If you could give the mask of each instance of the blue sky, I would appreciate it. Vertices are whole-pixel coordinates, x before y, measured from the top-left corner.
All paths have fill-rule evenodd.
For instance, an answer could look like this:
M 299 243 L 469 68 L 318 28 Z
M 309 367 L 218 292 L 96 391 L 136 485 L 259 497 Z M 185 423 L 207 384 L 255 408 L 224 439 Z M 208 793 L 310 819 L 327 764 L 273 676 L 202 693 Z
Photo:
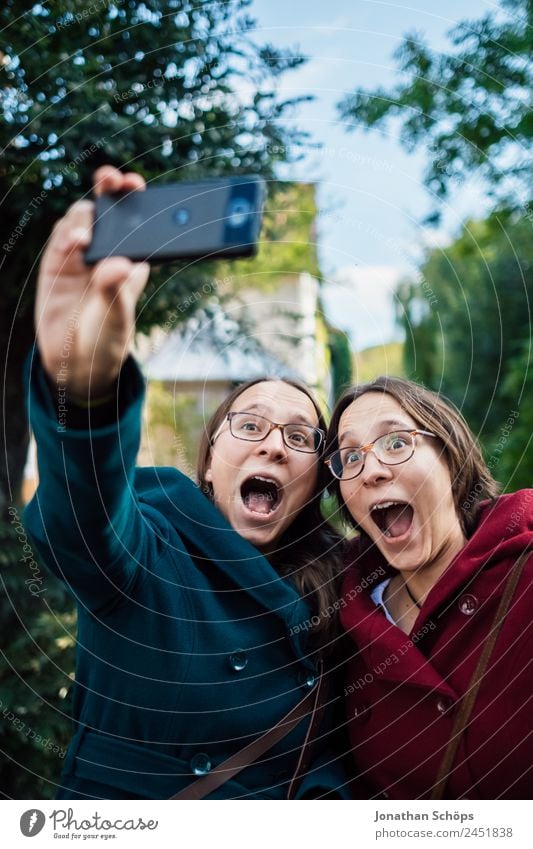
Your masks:
M 451 198 L 438 231 L 423 227 L 421 221 L 431 208 L 431 200 L 421 181 L 426 160 L 422 150 L 408 156 L 399 145 L 396 130 L 349 133 L 339 120 L 335 104 L 356 87 L 392 86 L 395 81 L 395 65 L 392 54 L 408 31 L 422 34 L 431 48 L 440 52 L 450 47 L 445 33 L 461 20 L 475 20 L 498 6 L 483 0 L 449 0 L 441 5 L 432 0 L 413 0 L 408 4 L 378 0 L 254 0 L 251 11 L 258 24 L 257 40 L 296 47 L 310 59 L 302 68 L 284 75 L 279 92 L 286 96 L 313 93 L 315 100 L 298 108 L 292 120 L 324 148 L 307 154 L 304 161 L 283 172 L 280 176 L 317 181 L 320 212 L 318 224 L 320 263 L 328 281 L 323 293 L 330 319 L 349 333 L 356 350 L 400 337 L 393 319 L 392 292 L 399 278 L 414 271 L 425 245 L 444 244 L 457 232 L 463 219 L 471 215 L 481 215 L 488 208 L 483 189 L 472 182 Z

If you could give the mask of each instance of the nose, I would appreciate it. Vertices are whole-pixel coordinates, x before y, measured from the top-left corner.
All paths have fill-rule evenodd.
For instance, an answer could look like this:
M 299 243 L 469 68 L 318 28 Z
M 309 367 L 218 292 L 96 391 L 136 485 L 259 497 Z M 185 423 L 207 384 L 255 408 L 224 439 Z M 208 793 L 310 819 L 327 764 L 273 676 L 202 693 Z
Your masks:
M 278 461 L 287 459 L 288 455 L 288 450 L 283 440 L 281 428 L 272 428 L 272 429 L 266 438 L 259 443 L 257 445 L 259 453 L 263 455 L 267 454 Z
M 381 462 L 377 457 L 372 449 L 366 453 L 364 467 L 361 473 L 361 484 L 368 486 L 372 486 L 382 481 L 388 481 L 392 476 L 392 467 Z

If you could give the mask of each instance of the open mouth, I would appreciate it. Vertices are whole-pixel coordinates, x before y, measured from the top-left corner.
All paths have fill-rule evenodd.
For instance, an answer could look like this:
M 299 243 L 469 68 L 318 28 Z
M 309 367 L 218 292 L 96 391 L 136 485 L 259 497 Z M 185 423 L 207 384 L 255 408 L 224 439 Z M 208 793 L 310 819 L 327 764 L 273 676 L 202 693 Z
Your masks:
M 413 509 L 407 502 L 396 502 L 390 501 L 378 504 L 373 507 L 370 514 L 372 519 L 384 536 L 391 538 L 401 537 L 408 532 L 413 521 L 414 513 Z
M 256 475 L 249 478 L 244 481 L 241 487 L 241 497 L 246 508 L 252 512 L 263 515 L 268 515 L 274 512 L 278 507 L 281 501 L 282 496 L 282 492 L 277 482 L 270 478 Z

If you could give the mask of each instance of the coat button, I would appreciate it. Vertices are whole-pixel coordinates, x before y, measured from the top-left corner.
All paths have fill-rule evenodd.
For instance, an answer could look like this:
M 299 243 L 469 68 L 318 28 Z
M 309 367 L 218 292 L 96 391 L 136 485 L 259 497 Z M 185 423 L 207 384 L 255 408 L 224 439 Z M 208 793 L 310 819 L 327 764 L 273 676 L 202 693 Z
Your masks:
M 478 609 L 479 603 L 477 597 L 471 594 L 465 594 L 460 597 L 458 603 L 459 608 L 461 612 L 466 616 L 470 616 Z
M 210 772 L 212 765 L 210 759 L 208 755 L 204 753 L 198 753 L 191 759 L 190 764 L 191 769 L 193 773 L 198 776 L 206 775 Z
M 361 703 L 354 708 L 353 719 L 357 722 L 362 724 L 368 721 L 370 717 L 371 713 L 371 709 L 367 704 Z
M 306 670 L 301 670 L 298 674 L 298 681 L 300 685 L 306 689 L 312 689 L 315 685 L 316 681 L 316 677 L 314 673 Z
M 437 709 L 441 715 L 445 715 L 450 711 L 454 704 L 452 699 L 448 697 L 440 696 L 437 702 Z
M 248 659 L 247 655 L 245 651 L 241 649 L 237 649 L 231 653 L 228 658 L 228 663 L 230 667 L 233 671 L 239 672 L 245 669 L 248 663 Z

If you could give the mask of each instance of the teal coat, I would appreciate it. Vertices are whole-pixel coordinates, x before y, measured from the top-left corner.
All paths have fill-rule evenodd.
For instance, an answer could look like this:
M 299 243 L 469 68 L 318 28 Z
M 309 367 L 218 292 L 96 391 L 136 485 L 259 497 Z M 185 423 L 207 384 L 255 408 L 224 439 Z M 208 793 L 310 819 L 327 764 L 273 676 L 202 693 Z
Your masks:
M 292 586 L 280 578 L 268 561 L 238 534 L 192 481 L 173 468 L 135 468 L 145 384 L 132 358 L 122 369 L 120 415 L 116 423 L 85 431 L 58 427 L 55 401 L 38 360 L 33 360 L 28 409 L 38 448 L 39 487 L 23 518 L 43 561 L 72 590 L 78 605 L 78 648 L 73 706 L 75 733 L 67 754 L 58 798 L 168 798 L 277 723 L 315 683 L 315 664 L 306 647 L 311 611 Z M 284 798 L 307 727 L 306 718 L 277 746 L 208 798 Z M 336 788 L 346 798 L 345 777 L 322 741 L 299 793 L 320 795 Z

